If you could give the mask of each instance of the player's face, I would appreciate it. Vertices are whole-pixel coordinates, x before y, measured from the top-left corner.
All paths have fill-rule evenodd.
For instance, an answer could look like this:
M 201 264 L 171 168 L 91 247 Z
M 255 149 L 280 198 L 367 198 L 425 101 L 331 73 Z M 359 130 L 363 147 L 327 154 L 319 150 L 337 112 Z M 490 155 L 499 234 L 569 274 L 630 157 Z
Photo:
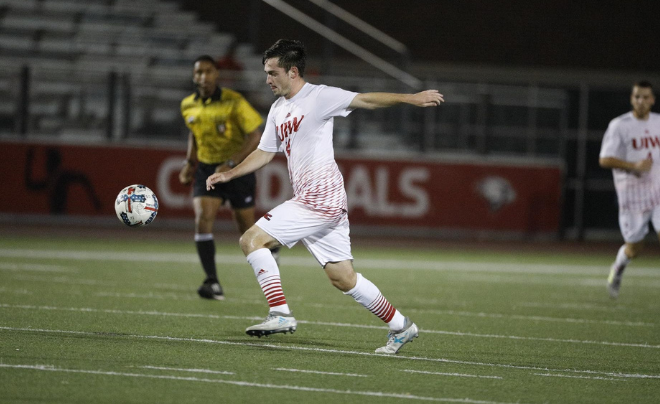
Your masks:
M 193 81 L 196 85 L 200 93 L 204 97 L 210 97 L 216 89 L 218 77 L 218 71 L 214 64 L 208 61 L 199 61 L 194 64 Z
M 631 104 L 633 108 L 633 112 L 635 116 L 639 119 L 646 119 L 649 114 L 651 109 L 655 102 L 655 98 L 651 88 L 642 87 L 634 86 L 631 96 Z
M 291 93 L 292 83 L 291 73 L 286 71 L 283 67 L 278 67 L 278 58 L 270 58 L 265 61 L 264 70 L 267 75 L 267 84 L 269 85 L 275 96 L 282 96 L 286 98 Z

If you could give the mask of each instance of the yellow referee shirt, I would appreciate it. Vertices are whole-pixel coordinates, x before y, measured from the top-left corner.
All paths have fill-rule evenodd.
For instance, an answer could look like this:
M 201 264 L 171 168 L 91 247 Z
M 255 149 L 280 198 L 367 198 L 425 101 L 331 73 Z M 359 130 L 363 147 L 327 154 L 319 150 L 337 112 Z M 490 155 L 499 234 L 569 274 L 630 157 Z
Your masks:
M 196 92 L 181 101 L 181 112 L 187 126 L 194 135 L 197 148 L 197 161 L 208 164 L 217 164 L 229 160 L 231 156 L 242 148 L 246 135 L 258 128 L 263 121 L 260 115 L 244 98 L 241 94 L 230 89 L 218 87 L 213 95 L 204 101 Z

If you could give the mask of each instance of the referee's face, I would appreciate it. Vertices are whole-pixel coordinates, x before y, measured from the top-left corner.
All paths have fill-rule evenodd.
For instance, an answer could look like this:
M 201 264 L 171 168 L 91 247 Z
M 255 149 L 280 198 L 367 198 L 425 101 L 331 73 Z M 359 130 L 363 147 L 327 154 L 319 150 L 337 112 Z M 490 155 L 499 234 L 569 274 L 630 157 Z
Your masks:
M 199 92 L 202 97 L 210 97 L 215 91 L 219 74 L 215 65 L 208 61 L 199 61 L 194 64 L 193 81 L 197 87 Z
M 647 87 L 642 87 L 634 86 L 631 96 L 631 104 L 633 108 L 633 112 L 636 118 L 641 119 L 647 119 L 652 107 L 655 102 L 655 98 L 652 89 Z

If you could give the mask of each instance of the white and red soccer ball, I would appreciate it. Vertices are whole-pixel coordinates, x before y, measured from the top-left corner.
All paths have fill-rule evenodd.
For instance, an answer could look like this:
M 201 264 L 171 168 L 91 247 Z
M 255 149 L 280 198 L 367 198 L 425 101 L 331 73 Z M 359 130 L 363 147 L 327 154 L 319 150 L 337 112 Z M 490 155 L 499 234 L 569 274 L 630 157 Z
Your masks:
M 118 219 L 128 226 L 145 226 L 151 223 L 155 218 L 157 214 L 159 205 L 156 195 L 146 186 L 137 184 L 128 186 L 121 190 L 118 195 L 115 202 L 115 209 Z

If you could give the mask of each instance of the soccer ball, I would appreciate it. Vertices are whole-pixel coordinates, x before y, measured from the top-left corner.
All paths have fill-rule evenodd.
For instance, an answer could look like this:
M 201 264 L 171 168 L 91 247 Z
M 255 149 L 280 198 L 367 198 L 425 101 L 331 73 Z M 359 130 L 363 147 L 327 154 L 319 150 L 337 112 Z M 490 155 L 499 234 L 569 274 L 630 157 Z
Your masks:
M 146 186 L 137 184 L 126 187 L 119 192 L 115 202 L 115 209 L 117 216 L 122 222 L 128 226 L 145 226 L 151 223 L 155 218 L 157 214 L 159 205 L 156 195 Z

